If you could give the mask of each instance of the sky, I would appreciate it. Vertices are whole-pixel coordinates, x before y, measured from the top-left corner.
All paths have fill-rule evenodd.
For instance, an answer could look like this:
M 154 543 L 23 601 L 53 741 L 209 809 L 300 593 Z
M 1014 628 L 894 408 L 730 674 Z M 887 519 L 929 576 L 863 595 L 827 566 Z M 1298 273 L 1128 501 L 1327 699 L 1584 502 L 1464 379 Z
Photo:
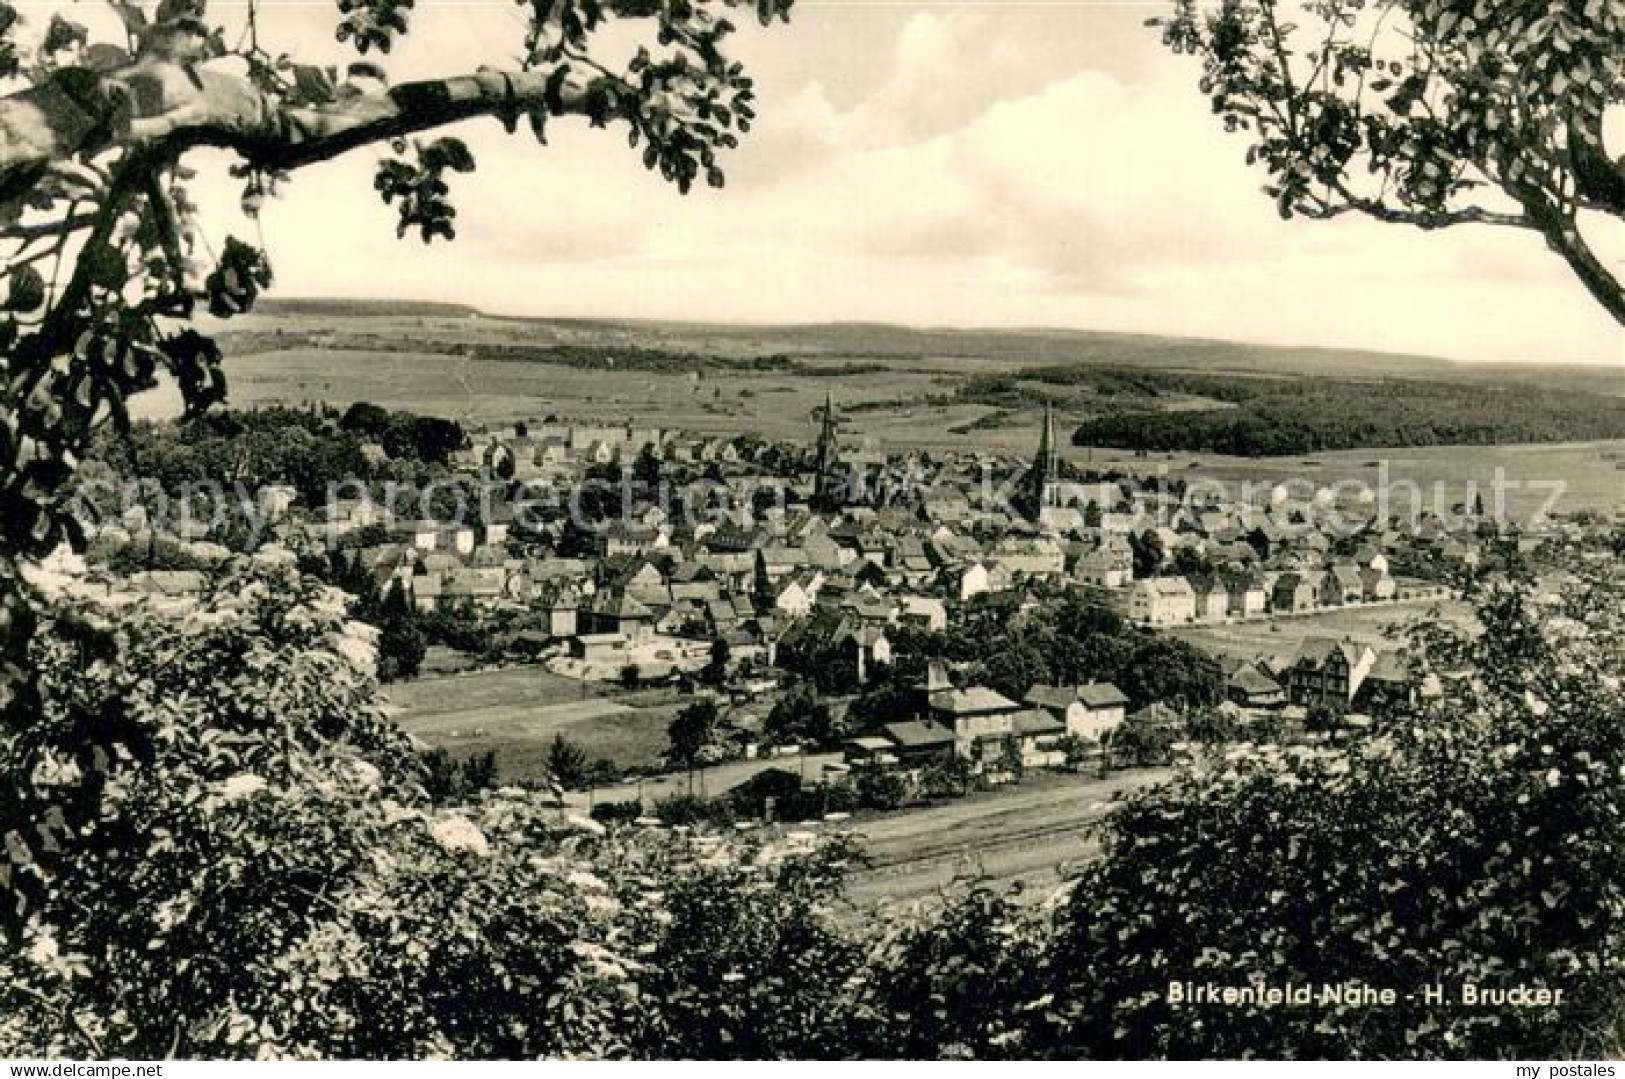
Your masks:
M 475 174 L 453 178 L 459 238 L 451 245 L 394 239 L 394 214 L 370 189 L 377 149 L 301 171 L 259 222 L 283 296 L 397 297 L 465 302 L 492 313 L 753 322 L 881 321 L 927 326 L 1052 326 L 1423 353 L 1480 361 L 1625 363 L 1625 336 L 1533 234 L 1481 226 L 1430 233 L 1355 219 L 1281 222 L 1244 159 L 1244 140 L 1224 134 L 1197 90 L 1195 60 L 1166 53 L 1143 21 L 1163 8 L 1159 2 L 801 0 L 789 26 L 745 23 L 734 47 L 757 80 L 759 123 L 727 160 L 728 186 L 683 195 L 643 168 L 620 131 L 590 131 L 582 121 L 555 121 L 547 148 L 484 119 L 459 128 L 480 163 Z M 389 62 L 394 80 L 511 64 L 520 47 L 522 9 L 506 2 L 420 0 L 412 34 Z M 262 39 L 339 60 L 329 5 L 272 0 L 261 17 Z M 252 235 L 223 180 L 201 184 L 213 231 Z M 1625 233 L 1616 229 L 1608 255 L 1625 267 Z

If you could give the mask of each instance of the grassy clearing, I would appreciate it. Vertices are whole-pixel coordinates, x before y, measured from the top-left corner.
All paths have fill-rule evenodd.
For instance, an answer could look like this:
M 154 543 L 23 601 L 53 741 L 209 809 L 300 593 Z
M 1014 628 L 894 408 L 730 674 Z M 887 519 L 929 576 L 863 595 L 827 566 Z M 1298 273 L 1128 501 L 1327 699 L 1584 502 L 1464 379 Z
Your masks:
M 623 767 L 645 767 L 659 763 L 666 744 L 666 730 L 676 706 L 668 697 L 648 692 L 622 697 L 610 688 L 588 684 L 584 697 L 581 682 L 559 676 L 539 667 L 522 667 L 421 679 L 390 687 L 389 695 L 398 724 L 428 744 L 446 749 L 455 758 L 462 759 L 489 751 L 495 751 L 500 775 L 506 780 L 538 778 L 543 772 L 548 745 L 559 734 L 580 745 L 589 755 L 606 758 Z
M 1458 599 L 1432 603 L 1385 605 L 1344 608 L 1302 616 L 1224 625 L 1177 627 L 1161 631 L 1198 646 L 1216 655 L 1248 660 L 1293 654 L 1304 639 L 1312 637 L 1348 638 L 1379 648 L 1393 648 L 1402 637 L 1391 636 L 1390 631 L 1402 632 L 1408 624 L 1435 611 L 1448 621 L 1465 622 L 1469 617 L 1468 607 Z

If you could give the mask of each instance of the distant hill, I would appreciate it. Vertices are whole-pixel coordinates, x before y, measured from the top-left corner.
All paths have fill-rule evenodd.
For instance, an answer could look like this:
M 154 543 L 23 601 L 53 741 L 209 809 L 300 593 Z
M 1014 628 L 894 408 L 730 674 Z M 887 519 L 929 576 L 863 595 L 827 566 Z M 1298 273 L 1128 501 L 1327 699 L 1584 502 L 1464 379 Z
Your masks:
M 746 341 L 768 351 L 869 359 L 980 359 L 1007 364 L 1037 365 L 1110 363 L 1143 366 L 1300 374 L 1326 372 L 1372 375 L 1437 374 L 1464 366 L 1445 358 L 1333 348 L 1278 346 L 1118 332 L 1033 328 L 918 328 L 879 323 L 845 323 L 769 325 L 727 325 L 654 321 L 567 319 L 491 315 L 496 318 L 578 333 L 596 330 L 619 337 L 658 339 L 664 346 L 702 350 L 706 341 L 736 346 Z
M 268 298 L 256 306 L 255 315 L 330 318 L 404 317 L 466 319 L 477 316 L 487 328 L 508 327 L 507 339 L 529 343 L 623 346 L 665 351 L 736 356 L 776 355 L 814 359 L 887 362 L 895 368 L 938 369 L 951 374 L 976 374 L 987 365 L 1000 368 L 1110 365 L 1199 372 L 1425 378 L 1549 386 L 1555 382 L 1577 390 L 1615 396 L 1625 394 L 1616 372 L 1595 367 L 1530 364 L 1475 364 L 1438 357 L 1333 347 L 1283 346 L 1137 333 L 1041 328 L 920 328 L 880 323 L 839 322 L 823 324 L 748 325 L 629 319 L 532 316 L 485 312 L 464 304 L 385 299 Z
M 332 298 L 268 297 L 255 304 L 255 314 L 272 316 L 335 317 L 398 317 L 405 316 L 451 318 L 475 317 L 481 314 L 476 308 L 462 304 L 427 301 L 384 299 L 342 299 Z

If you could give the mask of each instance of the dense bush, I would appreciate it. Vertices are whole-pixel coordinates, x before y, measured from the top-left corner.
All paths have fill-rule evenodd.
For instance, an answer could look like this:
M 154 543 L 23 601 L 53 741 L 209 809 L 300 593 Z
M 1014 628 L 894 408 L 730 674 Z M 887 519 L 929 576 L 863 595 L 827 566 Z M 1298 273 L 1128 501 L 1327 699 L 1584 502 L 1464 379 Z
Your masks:
M 680 992 L 649 994 L 655 979 L 687 985 L 687 968 L 728 954 L 672 929 L 702 923 L 740 946 L 778 937 L 787 962 L 803 936 L 793 917 L 813 917 L 819 900 L 799 867 L 825 854 L 710 845 L 642 831 L 609 841 L 598 824 L 563 813 L 549 795 L 509 789 L 482 792 L 462 808 L 433 806 L 415 748 L 377 711 L 370 630 L 347 620 L 342 595 L 265 565 L 229 574 L 196 602 L 85 599 L 58 580 L 52 616 L 33 646 L 45 709 L 33 725 L 0 738 L 7 903 L 9 947 L 0 953 L 0 1055 L 350 1057 L 616 1055 L 677 1052 L 688 1025 L 674 1018 Z M 739 1052 L 766 1053 L 789 1016 L 740 1005 Z M 760 994 L 756 974 L 742 985 L 720 966 L 716 991 L 731 1002 Z M 697 989 L 683 1006 L 716 1013 L 724 1004 Z
M 1133 796 L 1108 822 L 1106 855 L 1085 869 L 1061 920 L 1051 961 L 1064 1020 L 1056 1043 L 1068 1051 L 1108 1056 L 1543 1056 L 1617 1051 L 1622 991 L 1621 919 L 1625 910 L 1625 715 L 1619 686 L 1620 592 L 1577 598 L 1573 612 L 1590 623 L 1583 635 L 1551 636 L 1557 627 L 1526 608 L 1521 590 L 1503 589 L 1482 596 L 1483 634 L 1472 639 L 1434 629 L 1420 642 L 1434 671 L 1455 674 L 1444 697 L 1415 717 L 1336 749 L 1236 751 L 1218 768 L 1182 770 L 1172 782 Z M 1165 991 L 1175 981 L 1314 987 L 1346 983 L 1397 990 L 1396 1005 L 1174 1008 Z M 1564 991 L 1561 1005 L 1461 1007 L 1457 994 L 1468 983 L 1493 990 L 1522 986 Z M 1427 1002 L 1421 991 L 1437 984 L 1446 1002 Z
M 1617 1052 L 1620 1031 L 1625 731 L 1620 685 L 1622 603 L 1618 589 L 1576 596 L 1566 611 L 1532 610 L 1515 588 L 1481 593 L 1481 637 L 1427 630 L 1417 649 L 1446 690 L 1430 705 L 1331 747 L 1236 749 L 1184 765 L 1164 784 L 1132 795 L 1103 823 L 1103 854 L 1046 905 L 974 885 L 958 888 L 917 915 L 878 916 L 843 905 L 842 879 L 859 852 L 843 839 L 755 841 L 735 834 L 725 800 L 667 799 L 659 815 L 682 829 L 601 823 L 568 814 L 547 791 L 466 790 L 462 805 L 430 800 L 434 770 L 376 707 L 371 630 L 347 620 L 340 595 L 264 563 L 230 572 L 198 600 L 93 599 L 60 580 L 34 649 L 42 697 L 38 721 L 0 736 L 0 803 L 8 947 L 0 952 L 0 1053 L 8 1056 L 617 1057 L 1544 1056 Z M 1355 984 L 1401 991 L 1397 1005 L 1177 1009 L 1166 1002 L 1169 982 L 1246 983 Z M 1463 984 L 1562 988 L 1560 1006 L 1467 1008 L 1403 998 L 1436 984 L 1453 996 Z

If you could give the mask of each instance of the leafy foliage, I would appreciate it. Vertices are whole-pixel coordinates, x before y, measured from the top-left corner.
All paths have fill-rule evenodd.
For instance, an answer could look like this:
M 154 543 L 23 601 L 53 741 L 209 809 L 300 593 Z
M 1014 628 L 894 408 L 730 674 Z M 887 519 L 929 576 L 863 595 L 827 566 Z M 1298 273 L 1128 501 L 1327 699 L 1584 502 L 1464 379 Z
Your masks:
M 1618 582 L 1574 599 L 1570 613 L 1586 617 L 1589 635 L 1554 648 L 1550 628 L 1517 587 L 1492 588 L 1481 599 L 1482 637 L 1431 627 L 1420 637 L 1430 668 L 1450 677 L 1450 692 L 1421 715 L 1339 748 L 1255 749 L 1131 797 L 1108 822 L 1106 856 L 1083 870 L 1066 908 L 1053 962 L 1064 1020 L 1059 1042 L 1095 1056 L 1450 1057 L 1593 1052 L 1616 1036 L 1622 973 L 1616 940 L 1625 903 L 1620 887 L 1625 754 L 1619 681 Z M 1203 1009 L 1200 1025 L 1166 999 L 1167 983 L 1185 980 L 1226 984 L 1391 986 L 1402 994 L 1377 1023 L 1369 1005 L 1249 1006 Z M 1466 985 L 1563 989 L 1562 1002 L 1532 1007 L 1461 1007 L 1456 994 Z M 1420 987 L 1442 986 L 1444 1002 L 1425 1000 Z
M 972 884 L 956 886 L 917 915 L 880 917 L 842 905 L 842 879 L 861 854 L 848 843 L 734 839 L 722 804 L 669 799 L 658 812 L 684 832 L 640 828 L 629 806 L 610 830 L 562 811 L 549 793 L 491 788 L 489 775 L 430 799 L 446 763 L 422 757 L 374 705 L 372 633 L 347 621 L 342 598 L 266 559 L 234 569 L 197 601 L 139 602 L 36 574 L 52 605 L 33 649 L 45 707 L 39 721 L 0 739 L 6 874 L 28 905 L 6 925 L 11 946 L 0 953 L 0 1050 L 12 1055 L 786 1057 L 1372 1056 L 1593 1055 L 1617 1044 L 1621 894 L 1621 595 L 1617 581 L 1574 596 L 1559 610 L 1532 607 L 1520 588 L 1481 592 L 1482 636 L 1423 626 L 1416 643 L 1431 670 L 1449 674 L 1449 692 L 1426 711 L 1333 748 L 1239 752 L 1186 764 L 1167 784 L 1132 795 L 1104 822 L 1104 855 L 1046 905 Z M 1168 980 L 1255 978 L 1278 984 L 1552 986 L 1566 991 L 1560 1007 L 1466 1009 L 1409 1001 L 1382 1013 L 1338 1007 L 1204 1009 L 1200 1025 L 1164 1003 Z
M 1227 0 L 1206 10 L 1194 0 L 1174 0 L 1172 15 L 1151 20 L 1169 49 L 1201 58 L 1201 88 L 1227 129 L 1249 135 L 1248 162 L 1262 167 L 1281 217 L 1329 218 L 1352 212 L 1429 229 L 1478 222 L 1531 229 L 1568 263 L 1589 293 L 1617 319 L 1625 323 L 1625 291 L 1581 233 L 1586 215 L 1625 216 L 1625 159 L 1612 159 L 1604 146 L 1605 114 L 1625 100 L 1625 60 L 1617 44 L 1625 34 L 1625 4 L 1613 0 L 1550 4 L 1451 0 L 1330 0 L 1287 7 L 1274 0 Z
M 221 320 L 246 313 L 273 282 L 269 257 L 259 244 L 232 237 L 216 249 L 204 242 L 191 193 L 194 150 L 225 151 L 251 216 L 301 169 L 363 147 L 387 144 L 397 151 L 378 171 L 375 190 L 398 209 L 400 233 L 416 229 L 426 241 L 455 234 L 446 175 L 474 168 L 466 144 L 435 132 L 453 122 L 492 116 L 512 130 L 523 115 L 539 138 L 549 117 L 580 115 L 595 127 L 623 122 L 648 166 L 686 191 L 697 177 L 721 186 L 720 158 L 754 119 L 754 89 L 742 66 L 727 55 L 728 9 L 746 8 L 765 22 L 788 18 L 789 0 L 725 0 L 711 5 L 675 0 L 539 0 L 524 3 L 516 71 L 487 69 L 390 86 L 382 58 L 410 28 L 411 0 L 342 0 L 335 18 L 336 37 L 366 56 L 340 71 L 276 51 L 251 13 L 241 29 L 191 0 L 166 0 L 154 6 L 114 0 L 116 19 L 94 26 L 58 16 L 25 41 L 15 7 L 0 3 L 0 128 L 24 135 L 0 145 L 0 352 L 5 356 L 0 411 L 0 620 L 21 626 L 31 616 L 11 560 L 37 558 L 80 536 L 68 508 L 79 463 L 99 429 L 128 427 L 128 402 L 167 373 L 181 389 L 188 415 L 201 414 L 226 394 L 221 348 L 192 323 L 200 307 Z M 1 673 L 8 694 L 26 696 L 25 634 L 7 633 Z M 634 50 L 623 48 L 641 29 L 645 42 Z

